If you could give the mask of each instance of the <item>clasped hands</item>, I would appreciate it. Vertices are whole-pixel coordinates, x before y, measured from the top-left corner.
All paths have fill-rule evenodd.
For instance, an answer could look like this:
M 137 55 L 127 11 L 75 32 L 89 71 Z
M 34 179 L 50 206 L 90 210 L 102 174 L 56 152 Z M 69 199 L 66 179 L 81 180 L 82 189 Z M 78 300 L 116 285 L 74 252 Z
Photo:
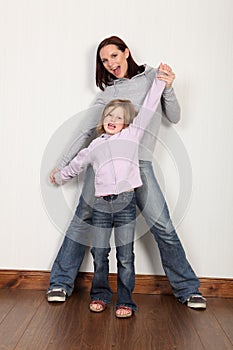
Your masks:
M 175 78 L 175 75 L 170 66 L 166 64 L 160 63 L 159 67 L 158 68 L 157 78 L 165 82 L 166 83 L 166 87 L 167 89 L 170 88 Z

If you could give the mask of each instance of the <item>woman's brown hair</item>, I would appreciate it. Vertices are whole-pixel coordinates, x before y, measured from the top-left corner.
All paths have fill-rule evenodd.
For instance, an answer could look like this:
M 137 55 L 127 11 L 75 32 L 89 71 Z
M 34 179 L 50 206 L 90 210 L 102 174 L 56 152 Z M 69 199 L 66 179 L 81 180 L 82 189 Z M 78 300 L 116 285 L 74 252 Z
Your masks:
M 136 115 L 136 111 L 133 104 L 130 100 L 116 99 L 115 100 L 111 100 L 105 107 L 102 113 L 102 115 L 98 126 L 97 127 L 97 131 L 98 135 L 100 135 L 105 132 L 103 125 L 104 120 L 112 111 L 118 107 L 119 107 L 123 108 L 124 112 L 124 128 L 128 127 L 128 126 L 133 120 Z
M 117 48 L 123 52 L 124 52 L 126 48 L 128 48 L 124 41 L 118 37 L 116 36 L 111 36 L 111 37 L 104 39 L 99 45 L 97 49 L 96 60 L 96 85 L 102 90 L 104 90 L 106 86 L 112 85 L 113 80 L 117 78 L 106 70 L 104 67 L 100 57 L 100 50 L 104 47 L 108 45 L 113 45 L 117 46 Z M 127 76 L 129 79 L 136 75 L 136 74 L 140 73 L 144 70 L 144 66 L 140 66 L 134 61 L 129 49 L 129 55 L 127 59 L 128 63 L 128 69 Z

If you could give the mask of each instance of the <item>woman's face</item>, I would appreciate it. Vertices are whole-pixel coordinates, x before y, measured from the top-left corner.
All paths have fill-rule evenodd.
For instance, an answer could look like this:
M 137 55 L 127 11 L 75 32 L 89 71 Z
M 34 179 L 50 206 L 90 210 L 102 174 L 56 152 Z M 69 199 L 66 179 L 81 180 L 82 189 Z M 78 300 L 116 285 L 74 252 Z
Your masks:
M 128 68 L 128 64 L 127 59 L 129 55 L 129 51 L 127 47 L 124 52 L 120 51 L 117 46 L 112 44 L 104 47 L 100 50 L 100 58 L 102 62 L 104 67 L 106 70 L 117 78 L 122 78 L 127 77 Z

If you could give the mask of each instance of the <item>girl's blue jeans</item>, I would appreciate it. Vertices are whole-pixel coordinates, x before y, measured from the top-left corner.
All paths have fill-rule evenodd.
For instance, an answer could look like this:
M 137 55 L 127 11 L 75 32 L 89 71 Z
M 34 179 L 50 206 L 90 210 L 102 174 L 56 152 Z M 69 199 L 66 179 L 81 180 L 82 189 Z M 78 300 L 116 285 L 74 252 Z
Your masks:
M 111 195 L 104 197 L 96 198 L 94 202 L 92 222 L 93 228 L 92 237 L 92 247 L 91 252 L 94 259 L 94 277 L 92 282 L 91 295 L 91 300 L 103 300 L 106 304 L 111 302 L 113 294 L 108 281 L 108 257 L 111 249 L 110 244 L 110 235 L 114 226 L 114 234 L 116 250 L 117 264 L 117 298 L 116 307 L 122 305 L 130 307 L 136 312 L 136 305 L 132 299 L 132 294 L 135 282 L 134 257 L 133 246 L 136 215 L 136 197 L 134 191 L 131 192 L 125 192 L 118 195 Z
M 158 245 L 164 270 L 172 288 L 174 294 L 180 302 L 184 303 L 192 294 L 201 294 L 198 290 L 200 284 L 198 279 L 186 258 L 184 250 L 173 226 L 165 200 L 154 174 L 151 162 L 147 161 L 140 161 L 140 170 L 143 186 L 135 190 L 137 205 L 141 211 Z M 88 167 L 86 174 L 86 179 L 77 209 L 65 236 L 64 240 L 52 267 L 50 278 L 50 289 L 57 287 L 65 289 L 70 296 L 74 287 L 74 282 L 79 270 L 84 257 L 86 245 L 89 245 L 90 238 L 90 231 L 87 227 L 91 227 L 94 196 L 94 176 L 92 168 Z

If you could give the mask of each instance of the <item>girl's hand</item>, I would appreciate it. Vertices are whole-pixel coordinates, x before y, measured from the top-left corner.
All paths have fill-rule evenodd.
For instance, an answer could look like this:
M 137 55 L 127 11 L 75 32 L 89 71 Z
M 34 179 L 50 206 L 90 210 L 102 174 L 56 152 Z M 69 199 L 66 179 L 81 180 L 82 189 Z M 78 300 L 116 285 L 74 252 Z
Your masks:
M 55 169 L 54 168 L 50 174 L 50 181 L 52 184 L 56 184 L 54 174 L 55 176 L 55 172 L 56 173 L 60 170 L 56 168 Z
M 166 64 L 162 64 L 162 62 L 159 66 L 157 76 L 157 78 L 165 82 L 166 84 L 166 88 L 170 88 L 171 87 L 173 82 L 175 78 L 175 74 L 173 72 L 171 67 Z

